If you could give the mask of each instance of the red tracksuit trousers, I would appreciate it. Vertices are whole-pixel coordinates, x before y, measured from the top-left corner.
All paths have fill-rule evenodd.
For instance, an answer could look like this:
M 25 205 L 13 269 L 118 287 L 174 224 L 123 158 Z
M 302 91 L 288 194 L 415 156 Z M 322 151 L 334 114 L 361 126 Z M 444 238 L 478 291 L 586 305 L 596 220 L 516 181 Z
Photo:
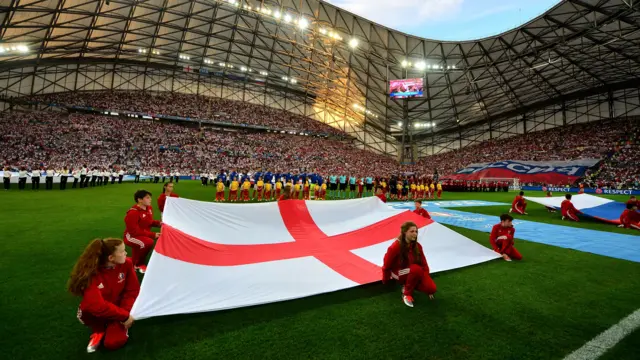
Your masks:
M 147 255 L 152 249 L 154 244 L 154 240 L 150 238 L 146 237 L 133 237 L 127 234 L 124 239 L 125 244 L 131 248 L 132 252 L 131 256 L 133 265 L 138 266 L 145 261 Z
M 512 207 L 512 211 L 515 213 L 523 215 L 526 211 L 527 204 L 526 203 L 524 204 L 517 204 Z
M 409 273 L 398 277 L 397 281 L 404 285 L 404 295 L 411 296 L 415 288 L 416 289 L 429 295 L 436 293 L 436 285 L 428 273 L 425 273 L 422 268 L 422 267 L 416 264 L 412 264 L 409 268 Z M 392 274 L 393 278 L 397 276 L 396 274 Z
M 112 320 L 107 320 L 96 317 L 90 313 L 84 312 L 78 309 L 77 317 L 80 322 L 90 328 L 95 333 L 105 333 L 103 341 L 103 346 L 109 350 L 115 350 L 120 348 L 125 345 L 128 340 L 128 332 L 120 322 Z
M 508 255 L 511 259 L 516 260 L 522 260 L 522 256 L 516 248 L 511 245 L 505 248 L 503 253 Z M 496 243 L 499 249 L 502 245 L 502 240 L 498 240 Z

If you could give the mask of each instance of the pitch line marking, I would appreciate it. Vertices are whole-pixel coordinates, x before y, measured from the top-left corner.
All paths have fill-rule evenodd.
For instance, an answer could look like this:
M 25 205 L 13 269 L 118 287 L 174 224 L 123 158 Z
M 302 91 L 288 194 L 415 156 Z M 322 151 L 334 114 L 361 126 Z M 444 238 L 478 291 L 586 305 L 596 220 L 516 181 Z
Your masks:
M 601 356 L 632 332 L 640 327 L 640 309 L 638 309 L 619 322 L 597 336 L 575 351 L 563 359 L 565 360 L 595 360 Z

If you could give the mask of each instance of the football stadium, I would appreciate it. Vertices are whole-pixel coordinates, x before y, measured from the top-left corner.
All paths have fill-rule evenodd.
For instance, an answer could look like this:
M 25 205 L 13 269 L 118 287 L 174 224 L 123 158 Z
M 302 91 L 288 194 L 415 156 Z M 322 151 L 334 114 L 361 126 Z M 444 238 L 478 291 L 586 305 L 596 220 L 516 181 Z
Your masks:
M 0 163 L 4 189 L 0 193 L 0 305 L 2 358 L 11 359 L 503 359 L 640 360 L 640 33 L 640 3 L 630 0 L 564 0 L 513 29 L 477 40 L 445 41 L 423 38 L 378 24 L 328 2 L 316 0 L 4 0 L 0 2 Z

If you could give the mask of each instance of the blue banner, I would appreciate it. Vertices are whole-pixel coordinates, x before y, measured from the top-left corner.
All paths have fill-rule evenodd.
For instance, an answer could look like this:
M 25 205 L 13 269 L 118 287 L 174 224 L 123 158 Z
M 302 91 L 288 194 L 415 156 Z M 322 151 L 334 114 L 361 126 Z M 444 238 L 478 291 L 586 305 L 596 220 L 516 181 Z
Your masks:
M 619 190 L 617 189 L 603 189 L 585 188 L 583 193 L 594 194 L 617 195 L 640 195 L 640 190 L 624 189 Z M 548 191 L 555 192 L 574 193 L 578 193 L 580 189 L 575 187 L 553 187 L 531 186 L 523 186 L 521 189 L 524 191 Z

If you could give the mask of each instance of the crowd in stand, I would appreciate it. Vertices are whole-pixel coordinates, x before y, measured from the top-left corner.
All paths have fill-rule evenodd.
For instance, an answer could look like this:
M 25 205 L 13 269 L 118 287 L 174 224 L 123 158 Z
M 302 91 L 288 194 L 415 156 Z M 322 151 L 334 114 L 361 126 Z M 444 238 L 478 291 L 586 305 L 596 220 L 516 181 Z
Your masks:
M 155 115 L 166 115 L 227 122 L 238 124 L 257 125 L 280 129 L 304 131 L 334 135 L 346 135 L 340 130 L 315 120 L 280 109 L 244 102 L 191 94 L 186 94 L 162 92 L 154 93 L 147 92 L 109 91 L 89 92 L 61 93 L 31 96 L 28 100 L 41 102 L 47 104 L 53 103 L 70 106 L 82 106 L 103 109 L 139 112 Z
M 584 181 L 587 186 L 640 188 L 640 125 L 629 119 L 617 119 L 550 129 L 504 139 L 497 139 L 420 159 L 415 165 L 399 165 L 396 159 L 360 149 L 347 141 L 289 134 L 224 130 L 157 121 L 109 116 L 48 111 L 42 112 L 12 112 L 0 114 L 0 161 L 14 169 L 50 168 L 71 170 L 84 167 L 103 172 L 139 170 L 147 174 L 179 173 L 184 174 L 217 173 L 221 169 L 290 171 L 313 172 L 323 175 L 338 174 L 388 177 L 392 174 L 412 172 L 429 177 L 437 170 L 441 179 L 471 164 L 508 160 L 524 160 L 541 161 L 592 158 L 605 159 Z M 41 101 L 98 107 L 113 110 L 125 110 L 204 118 L 212 118 L 224 112 L 228 121 L 286 128 L 294 126 L 307 130 L 326 131 L 328 126 L 310 119 L 267 107 L 232 101 L 191 95 L 159 93 L 155 95 L 121 92 L 88 93 L 43 95 L 32 98 Z
M 604 159 L 600 169 L 588 174 L 587 186 L 614 187 L 622 186 L 640 188 L 640 135 L 640 125 L 637 120 L 633 121 L 626 118 L 574 125 L 529 133 L 524 135 L 501 139 L 491 140 L 452 151 L 422 158 L 416 164 L 416 168 L 437 169 L 442 174 L 446 176 L 475 163 L 489 163 L 504 160 L 543 161 L 587 159 Z
M 419 166 L 430 168 L 437 167 L 444 174 L 450 174 L 471 164 L 478 163 L 489 163 L 504 160 L 538 161 L 569 160 L 593 158 L 599 158 L 613 154 L 616 142 L 625 135 L 625 129 L 606 125 L 601 122 L 596 122 L 544 130 L 504 139 L 494 139 L 452 151 L 423 158 L 418 161 Z M 602 131 L 604 126 L 607 131 Z
M 0 115 L 0 134 L 4 143 L 0 150 L 0 159 L 13 168 L 35 168 L 76 169 L 86 165 L 91 169 L 106 171 L 114 168 L 130 170 L 137 168 L 146 173 L 180 172 L 184 175 L 205 172 L 216 172 L 222 169 L 254 169 L 267 168 L 276 170 L 293 169 L 312 169 L 321 174 L 338 173 L 364 174 L 391 173 L 401 168 L 394 159 L 357 148 L 348 142 L 317 137 L 272 133 L 230 132 L 224 131 L 202 130 L 173 123 L 99 115 L 53 112 L 43 112 L 13 112 Z
M 586 178 L 586 184 L 591 187 L 598 187 L 631 188 L 640 189 L 640 127 L 636 122 L 635 126 L 629 125 L 625 127 L 625 133 L 620 140 L 614 144 L 615 151 L 603 161 L 595 171 Z

